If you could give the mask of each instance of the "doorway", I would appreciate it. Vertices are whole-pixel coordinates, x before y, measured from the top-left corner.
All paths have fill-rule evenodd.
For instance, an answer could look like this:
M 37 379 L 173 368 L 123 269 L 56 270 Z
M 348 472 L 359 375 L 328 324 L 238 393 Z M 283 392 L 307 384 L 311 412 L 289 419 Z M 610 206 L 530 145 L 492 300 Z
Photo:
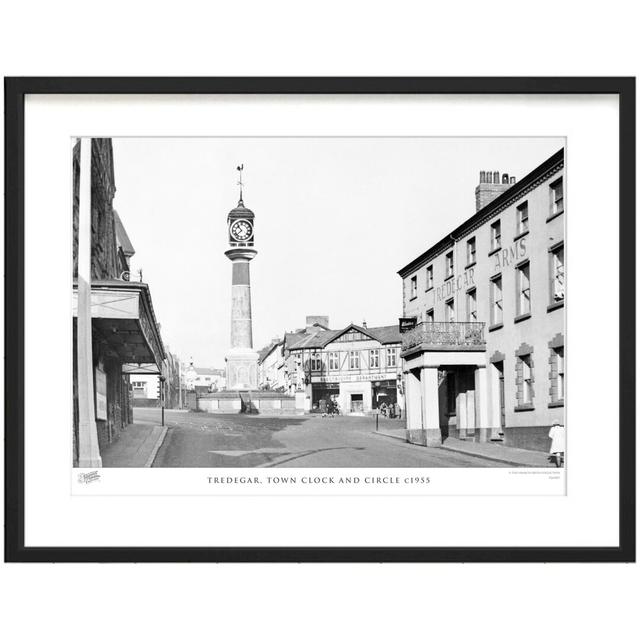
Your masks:
M 506 425 L 505 414 L 505 392 L 504 369 L 504 361 L 500 361 L 494 363 L 498 373 L 499 387 L 500 418 L 500 435 L 504 434 L 505 423 Z
M 351 399 L 350 406 L 350 413 L 363 413 L 364 406 L 363 403 L 363 394 L 351 394 L 350 399 Z

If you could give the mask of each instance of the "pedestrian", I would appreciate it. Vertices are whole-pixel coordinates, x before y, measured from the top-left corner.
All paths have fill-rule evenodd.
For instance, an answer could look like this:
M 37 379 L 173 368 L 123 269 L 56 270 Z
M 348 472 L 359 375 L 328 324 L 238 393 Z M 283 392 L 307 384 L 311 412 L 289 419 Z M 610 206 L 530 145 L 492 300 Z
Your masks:
M 554 421 L 547 437 L 551 438 L 550 457 L 554 460 L 556 467 L 560 467 L 564 465 L 565 441 L 565 428 L 558 420 L 554 420 Z

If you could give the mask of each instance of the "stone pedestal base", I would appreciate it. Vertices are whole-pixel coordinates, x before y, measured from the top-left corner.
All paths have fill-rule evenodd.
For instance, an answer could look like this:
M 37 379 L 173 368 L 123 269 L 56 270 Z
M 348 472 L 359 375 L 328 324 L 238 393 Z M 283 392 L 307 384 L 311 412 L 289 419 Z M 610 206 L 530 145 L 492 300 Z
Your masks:
M 406 429 L 407 442 L 429 447 L 438 447 L 442 446 L 442 434 L 440 429 Z
M 239 391 L 244 390 L 257 390 L 258 386 L 258 354 L 252 350 L 248 349 L 246 350 L 233 350 L 227 354 L 226 361 L 226 389 Z

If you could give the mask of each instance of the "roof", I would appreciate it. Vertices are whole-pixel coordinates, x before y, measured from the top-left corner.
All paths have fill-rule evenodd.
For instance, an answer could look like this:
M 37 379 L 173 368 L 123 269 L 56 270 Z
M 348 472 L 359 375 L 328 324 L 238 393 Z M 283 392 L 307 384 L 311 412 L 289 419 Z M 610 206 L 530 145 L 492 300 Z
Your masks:
M 245 207 L 243 202 L 244 201 L 240 200 L 237 206 L 230 211 L 227 217 L 231 219 L 236 218 L 255 218 L 254 213 L 249 209 Z
M 293 348 L 295 349 L 316 348 L 322 348 L 334 338 L 338 336 L 344 330 L 328 330 L 324 331 L 320 331 L 307 336 L 301 341 L 295 344 Z
M 284 347 L 285 349 L 289 349 L 296 344 L 308 336 L 305 329 L 302 329 L 294 332 L 286 332 L 283 339 Z
M 273 351 L 276 347 L 283 345 L 283 340 L 279 340 L 277 341 L 273 341 L 269 344 L 258 351 L 259 358 L 258 362 L 260 363 L 264 361 Z
M 341 335 L 352 329 L 354 329 L 383 344 L 387 344 L 400 343 L 402 340 L 398 325 L 390 325 L 379 327 L 366 328 L 353 324 L 351 324 L 343 329 L 322 331 L 307 337 L 301 341 L 299 341 L 291 348 L 295 350 L 313 348 L 323 348 Z
M 564 146 L 528 174 L 478 211 L 455 229 L 416 258 L 403 267 L 397 272 L 401 277 L 405 277 L 438 255 L 446 248 L 453 246 L 454 240 L 460 238 L 466 234 L 468 230 L 490 218 L 499 210 L 504 209 L 510 202 L 519 196 L 520 192 L 541 176 L 564 162 Z
M 398 324 L 378 327 L 368 329 L 369 333 L 374 335 L 378 341 L 383 344 L 400 343 L 402 340 Z
M 116 235 L 117 241 L 121 247 L 125 256 L 129 257 L 135 254 L 135 250 L 118 213 L 115 209 L 114 212 L 114 218 Z

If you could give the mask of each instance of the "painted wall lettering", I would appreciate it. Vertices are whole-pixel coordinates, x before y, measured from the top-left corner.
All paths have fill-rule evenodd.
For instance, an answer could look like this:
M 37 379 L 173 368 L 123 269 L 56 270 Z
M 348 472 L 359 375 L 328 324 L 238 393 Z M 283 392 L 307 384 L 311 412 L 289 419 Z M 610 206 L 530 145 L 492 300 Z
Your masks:
M 436 289 L 436 299 L 439 301 L 449 298 L 459 290 L 468 288 L 474 284 L 474 269 L 470 268 L 465 271 L 465 273 L 454 278 L 452 278 Z
M 526 249 L 525 236 L 514 243 L 509 247 L 501 250 L 496 253 L 494 257 L 494 271 L 499 271 L 504 268 L 511 265 L 516 261 L 526 256 Z

